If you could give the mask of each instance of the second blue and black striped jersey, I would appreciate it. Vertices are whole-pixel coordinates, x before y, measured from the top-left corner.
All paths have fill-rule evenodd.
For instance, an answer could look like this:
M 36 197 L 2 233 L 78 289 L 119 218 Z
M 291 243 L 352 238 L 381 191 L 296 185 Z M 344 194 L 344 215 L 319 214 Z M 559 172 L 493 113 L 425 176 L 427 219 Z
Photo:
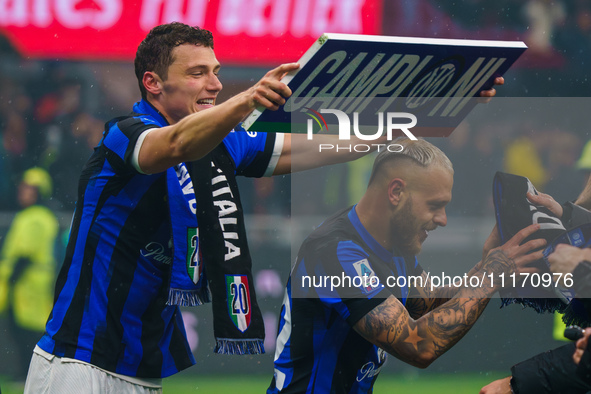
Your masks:
M 280 318 L 274 364 L 274 376 L 267 393 L 345 393 L 350 394 L 371 393 L 375 381 L 386 359 L 386 353 L 359 335 L 353 328 L 354 324 L 392 294 L 405 304 L 409 288 L 383 286 L 387 277 L 397 278 L 402 276 L 419 275 L 423 272 L 414 257 L 404 258 L 383 248 L 363 227 L 353 207 L 340 212 L 328 219 L 305 240 L 299 251 L 297 260 L 289 279 Z M 343 278 L 358 278 L 367 277 L 366 281 L 352 281 L 350 286 Z M 372 276 L 380 278 L 380 283 L 371 280 Z M 343 279 L 340 283 L 333 278 Z
M 79 182 L 78 197 L 65 259 L 56 284 L 54 306 L 46 326 L 46 332 L 37 346 L 56 356 L 77 359 L 115 373 L 142 378 L 157 378 L 169 376 L 192 365 L 195 361 L 186 338 L 182 317 L 178 307 L 166 305 L 172 252 L 171 247 L 171 226 L 166 198 L 165 173 L 147 175 L 139 173 L 132 164 L 132 156 L 139 136 L 148 129 L 168 125 L 162 115 L 146 101 L 142 100 L 134 106 L 132 115 L 108 122 L 104 137 L 83 169 Z M 260 133 L 231 132 L 222 142 L 241 175 L 262 176 L 271 159 L 275 136 Z

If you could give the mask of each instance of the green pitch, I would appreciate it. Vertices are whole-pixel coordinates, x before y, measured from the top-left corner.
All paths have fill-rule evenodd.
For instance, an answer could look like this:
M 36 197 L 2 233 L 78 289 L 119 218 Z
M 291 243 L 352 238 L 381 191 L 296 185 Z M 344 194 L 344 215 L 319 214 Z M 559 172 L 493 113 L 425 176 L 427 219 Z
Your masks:
M 416 394 L 427 393 L 450 394 L 473 394 L 478 392 L 480 388 L 494 380 L 504 377 L 507 374 L 495 373 L 467 374 L 463 373 L 442 375 L 438 374 L 425 374 L 418 376 L 395 375 L 381 373 L 375 385 L 374 394 L 389 393 L 404 393 L 411 392 Z M 219 394 L 226 393 L 255 394 L 264 393 L 270 381 L 270 376 L 238 376 L 216 375 L 205 376 L 186 374 L 164 379 L 164 394 L 207 393 Z M 21 394 L 24 386 L 14 383 L 10 383 L 5 379 L 0 379 L 1 394 Z
M 507 376 L 506 374 L 498 373 L 467 374 L 463 373 L 442 375 L 436 374 L 427 374 L 411 377 L 400 375 L 385 374 L 381 373 L 374 387 L 374 394 L 389 393 L 407 393 L 411 392 L 416 394 L 425 393 L 452 394 L 471 394 L 478 393 L 481 387 L 497 379 Z M 164 381 L 164 393 L 172 394 L 183 393 L 211 393 L 218 394 L 225 393 L 258 394 L 264 393 L 270 381 L 270 376 L 200 376 L 190 377 L 186 375 L 168 379 Z

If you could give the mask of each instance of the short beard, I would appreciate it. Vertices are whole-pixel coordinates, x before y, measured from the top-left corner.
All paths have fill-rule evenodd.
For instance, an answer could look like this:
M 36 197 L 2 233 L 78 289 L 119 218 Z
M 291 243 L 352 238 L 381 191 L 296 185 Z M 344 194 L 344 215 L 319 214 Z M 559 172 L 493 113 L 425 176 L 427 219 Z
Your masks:
M 416 219 L 412 213 L 412 199 L 410 195 L 409 198 L 404 205 L 400 206 L 391 221 L 392 233 L 392 240 L 395 247 L 405 256 L 416 256 L 421 250 L 421 248 L 416 246 L 418 233 L 420 229 Z

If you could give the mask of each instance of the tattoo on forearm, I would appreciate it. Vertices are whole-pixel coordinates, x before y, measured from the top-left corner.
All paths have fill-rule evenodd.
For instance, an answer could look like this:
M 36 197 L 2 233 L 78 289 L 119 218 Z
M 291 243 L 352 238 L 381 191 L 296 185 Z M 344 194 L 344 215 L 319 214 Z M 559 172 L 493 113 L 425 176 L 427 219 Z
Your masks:
M 381 346 L 386 350 L 394 343 L 400 340 L 404 340 L 408 333 L 408 326 L 411 321 L 408 314 L 405 310 L 403 305 L 396 301 L 387 300 L 365 315 L 358 324 L 364 336 L 371 338 L 380 338 Z
M 363 317 L 361 321 L 364 334 L 370 337 L 376 337 L 382 332 L 386 331 L 388 337 L 392 336 L 394 338 L 398 337 L 399 328 L 402 324 L 400 317 L 402 310 L 396 308 L 395 304 L 393 308 L 388 302 L 383 302 Z
M 458 289 L 453 287 L 437 287 L 433 290 L 431 290 L 431 283 L 426 272 L 422 272 L 422 287 L 414 288 L 406 304 L 406 308 L 412 318 L 417 319 L 422 316 L 453 298 L 458 291 Z
M 516 266 L 514 260 L 505 255 L 503 251 L 499 250 L 495 250 L 489 254 L 485 260 L 482 265 L 482 270 L 485 270 L 488 274 L 492 273 L 496 277 L 499 275 L 504 273 L 508 275 L 513 274 L 516 270 Z
M 485 298 L 471 297 L 473 298 L 454 298 L 442 306 L 434 310 L 429 314 L 427 319 L 429 330 L 433 337 L 433 340 L 436 345 L 435 352 L 438 356 L 447 350 L 463 337 L 476 321 L 488 303 L 489 299 Z

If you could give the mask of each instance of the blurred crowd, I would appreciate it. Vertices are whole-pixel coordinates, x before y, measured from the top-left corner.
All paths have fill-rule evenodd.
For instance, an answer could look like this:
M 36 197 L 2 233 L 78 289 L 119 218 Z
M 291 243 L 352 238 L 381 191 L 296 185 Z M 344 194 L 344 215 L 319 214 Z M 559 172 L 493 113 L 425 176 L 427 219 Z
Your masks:
M 442 1 L 438 0 L 418 0 L 414 1 L 394 0 L 384 2 L 384 14 L 383 31 L 385 35 L 498 40 L 523 40 L 528 46 L 528 50 L 515 65 L 513 75 L 515 77 L 510 89 L 515 96 L 544 97 L 550 96 L 577 97 L 587 96 L 591 83 L 589 64 L 591 60 L 591 3 L 585 0 L 501 0 L 492 2 L 484 0 Z
M 59 210 L 72 210 L 74 206 L 78 174 L 93 148 L 101 138 L 104 121 L 103 98 L 89 67 L 81 63 L 22 60 L 6 41 L 2 40 L 1 46 L 0 79 L 0 204 L 1 210 L 14 210 L 17 206 L 13 190 L 23 172 L 30 167 L 39 166 L 49 171 L 55 186 L 52 207 Z

